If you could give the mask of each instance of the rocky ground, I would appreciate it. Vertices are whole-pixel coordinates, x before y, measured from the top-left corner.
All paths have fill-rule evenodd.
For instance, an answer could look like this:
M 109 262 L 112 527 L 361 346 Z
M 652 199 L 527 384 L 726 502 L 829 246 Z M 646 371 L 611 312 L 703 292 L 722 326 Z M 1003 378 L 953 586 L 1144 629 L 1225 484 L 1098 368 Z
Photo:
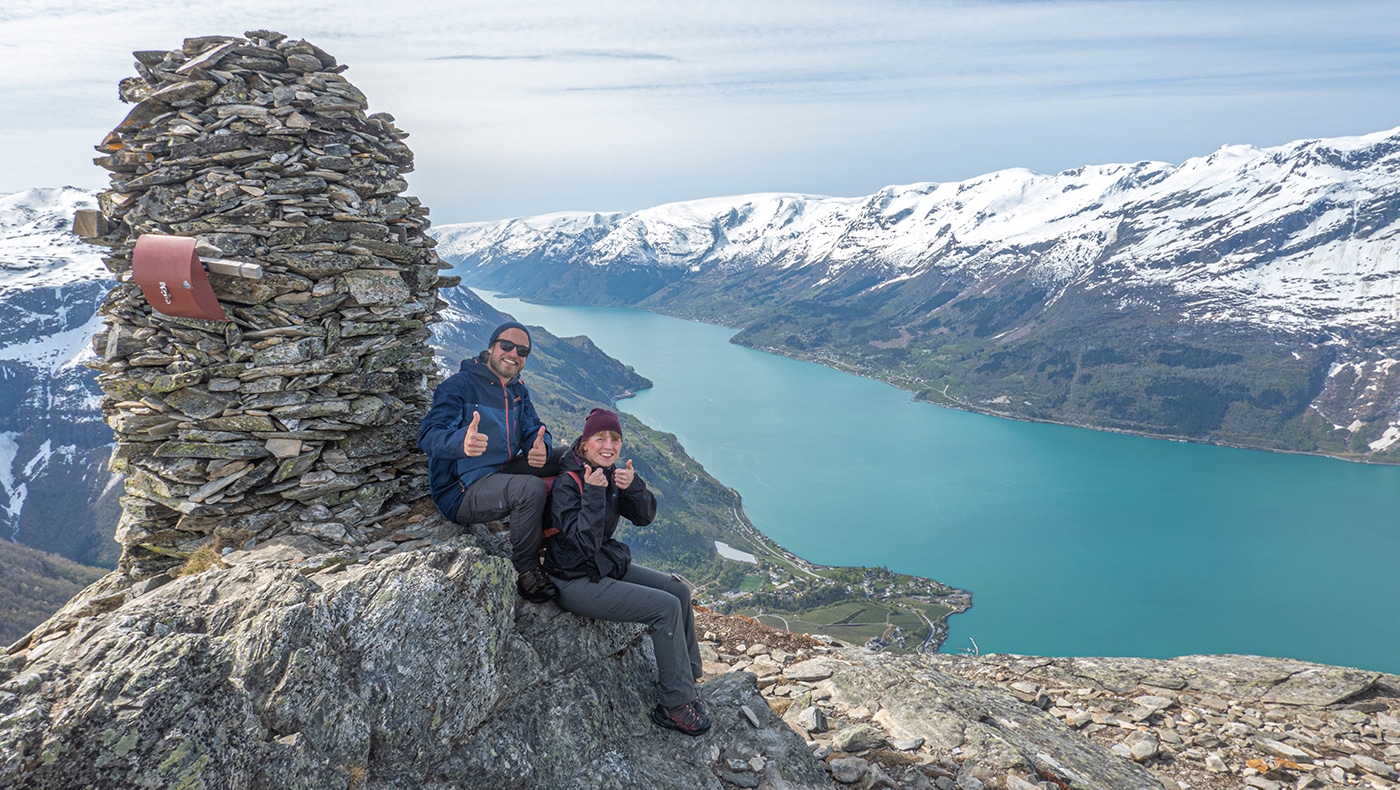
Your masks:
M 503 537 L 479 526 L 463 541 L 458 528 L 427 517 L 361 547 L 329 547 L 306 535 L 285 536 L 225 554 L 191 577 L 163 575 L 122 589 L 99 582 L 0 657 L 0 784 L 38 788 L 82 786 L 91 772 L 122 768 L 107 786 L 145 786 L 193 779 L 314 787 L 360 775 L 363 787 L 474 786 L 512 776 L 526 786 L 595 787 L 915 788 L 922 790 L 1287 790 L 1400 787 L 1400 676 L 1251 656 L 1191 656 L 1168 660 L 888 654 L 770 628 L 750 619 L 696 608 L 706 675 L 700 693 L 716 725 L 704 738 L 682 738 L 645 721 L 656 671 L 642 627 L 596 622 L 515 598 Z M 413 732 L 380 731 L 381 707 L 390 701 Z M 218 733 L 228 715 L 259 732 L 227 743 Z M 384 662 L 417 667 L 406 674 L 376 670 Z M 399 745 L 366 751 L 366 735 Z M 339 715 L 327 719 L 324 707 L 333 696 Z M 560 718 L 589 727 L 551 728 Z M 71 756 L 48 764 L 35 755 Z M 277 656 L 304 656 L 284 666 Z
M 1400 677 L 1282 660 L 1235 656 L 1199 656 L 1163 661 L 1139 659 L 1066 659 L 991 655 L 965 656 L 889 657 L 919 663 L 943 675 L 998 689 L 1062 722 L 1070 732 L 1144 767 L 1168 790 L 1283 789 L 1359 787 L 1384 789 L 1400 787 Z M 743 671 L 756 674 L 762 695 L 824 762 L 836 783 L 860 787 L 961 788 L 1001 786 L 1018 790 L 1066 787 L 1045 771 L 978 778 L 967 773 L 958 747 L 945 750 L 929 739 L 910 737 L 876 706 L 843 704 L 828 669 L 813 665 L 815 659 L 860 664 L 868 652 L 768 628 L 748 618 L 723 616 L 703 611 L 697 615 L 709 671 L 715 675 Z M 758 778 L 739 770 L 724 778 L 740 787 L 759 787 Z
M 975 790 L 982 787 L 1021 790 L 1078 787 L 1032 760 L 1022 772 L 988 769 L 1008 762 L 981 758 L 972 766 L 963 753 L 967 735 L 933 739 L 902 730 L 880 703 L 850 699 L 849 687 L 835 687 L 823 660 L 858 667 L 877 656 L 892 664 L 896 675 L 916 667 L 1004 693 L 1006 700 L 1057 719 L 1065 735 L 1091 743 L 1146 769 L 1165 790 L 1322 790 L 1347 787 L 1400 790 L 1400 676 L 1293 661 L 1245 656 L 1195 656 L 1170 660 L 1057 658 L 998 655 L 883 656 L 832 640 L 774 629 L 746 616 L 726 616 L 697 606 L 697 624 L 708 679 L 739 672 L 754 674 L 762 698 L 808 745 L 838 786 Z M 764 754 L 719 754 L 713 767 L 722 781 L 733 787 L 763 787 Z M 440 543 L 446 535 L 410 527 L 362 549 L 351 562 L 390 556 Z M 501 541 L 501 533 L 482 525 L 472 530 L 489 547 Z M 282 546 L 289 561 L 314 547 Z

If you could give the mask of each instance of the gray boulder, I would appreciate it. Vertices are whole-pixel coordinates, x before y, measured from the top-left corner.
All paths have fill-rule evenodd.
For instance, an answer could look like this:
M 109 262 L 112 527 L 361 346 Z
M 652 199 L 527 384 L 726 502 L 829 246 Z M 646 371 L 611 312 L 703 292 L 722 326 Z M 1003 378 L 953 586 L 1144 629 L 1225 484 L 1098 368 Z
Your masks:
M 248 558 L 235 567 L 179 578 L 159 586 L 114 574 L 90 588 L 0 659 L 0 786 L 21 788 L 118 787 L 448 788 L 453 787 L 718 787 L 719 752 L 763 756 L 763 780 L 775 788 L 830 787 L 830 780 L 797 736 L 770 711 L 749 675 L 729 674 L 700 687 L 715 724 L 708 735 L 694 738 L 660 729 L 646 718 L 656 693 L 654 660 L 641 626 L 599 622 L 518 600 L 510 563 L 461 538 L 367 563 L 301 563 Z M 754 712 L 758 728 L 741 714 L 741 705 Z
M 1161 782 L 1145 769 L 1080 736 L 1047 713 L 994 686 L 975 684 L 938 671 L 927 656 L 898 656 L 846 648 L 827 657 L 806 662 L 805 672 L 815 675 L 830 672 L 829 679 L 816 684 L 830 690 L 832 702 L 848 709 L 859 707 L 876 710 L 875 719 L 894 738 L 922 737 L 935 756 L 954 757 L 962 763 L 959 786 L 971 786 L 973 777 L 1000 786 L 1009 773 L 1053 778 L 1083 790 L 1161 790 Z

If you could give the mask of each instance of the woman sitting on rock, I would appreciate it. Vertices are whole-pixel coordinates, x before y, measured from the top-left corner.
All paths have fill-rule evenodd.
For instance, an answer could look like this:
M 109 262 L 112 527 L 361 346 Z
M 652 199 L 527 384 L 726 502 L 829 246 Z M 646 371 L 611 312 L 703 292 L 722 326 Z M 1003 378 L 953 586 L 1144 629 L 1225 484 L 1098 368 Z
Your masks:
M 594 408 L 587 418 L 582 434 L 564 455 L 552 494 L 552 521 L 559 533 L 548 539 L 544 565 L 559 591 L 557 601 L 566 611 L 603 620 L 646 623 L 650 627 L 661 689 L 660 702 L 650 715 L 653 723 L 696 737 L 709 729 L 711 723 L 698 698 L 695 683 L 703 674 L 688 585 L 679 577 L 632 564 L 628 546 L 612 538 L 621 515 L 637 526 L 650 524 L 656 513 L 656 499 L 627 460 L 625 467 L 616 467 L 622 444 L 622 428 L 616 413 Z

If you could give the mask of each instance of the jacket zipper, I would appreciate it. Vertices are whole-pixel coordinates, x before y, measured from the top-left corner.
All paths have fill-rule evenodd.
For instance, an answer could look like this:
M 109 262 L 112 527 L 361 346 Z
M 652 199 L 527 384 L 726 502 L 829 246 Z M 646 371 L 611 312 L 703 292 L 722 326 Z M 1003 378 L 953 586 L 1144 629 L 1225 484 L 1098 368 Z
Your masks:
M 511 438 L 513 435 L 513 430 L 511 426 L 511 405 L 510 396 L 506 385 L 502 383 L 502 387 L 505 410 L 505 421 L 507 449 L 507 460 L 513 458 L 515 454 L 511 444 Z

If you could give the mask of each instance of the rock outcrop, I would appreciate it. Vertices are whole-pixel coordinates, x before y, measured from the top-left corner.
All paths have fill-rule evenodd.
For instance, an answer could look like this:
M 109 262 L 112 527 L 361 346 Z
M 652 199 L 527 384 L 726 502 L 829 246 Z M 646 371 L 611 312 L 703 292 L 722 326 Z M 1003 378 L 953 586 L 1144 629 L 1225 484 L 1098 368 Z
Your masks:
M 339 73 L 346 68 L 316 46 L 269 31 L 251 31 L 244 37 L 212 36 L 187 39 L 179 50 L 135 52 L 139 77 L 122 80 L 120 95 L 136 105 L 99 147 L 97 163 L 113 172 L 111 187 L 98 197 L 104 220 L 94 241 L 112 248 L 103 261 L 120 280 L 101 308 L 108 327 L 94 338 L 105 417 L 117 435 L 112 468 L 125 474 L 126 495 L 116 537 L 124 548 L 120 568 L 138 578 L 157 574 L 214 540 L 233 546 L 290 533 L 353 544 L 369 543 L 396 527 L 426 493 L 426 466 L 412 439 L 435 382 L 429 326 L 439 305 L 436 289 L 456 282 L 440 276 L 425 206 L 402 194 L 413 159 L 390 115 L 367 112 L 367 99 Z M 261 267 L 259 279 L 212 274 L 208 277 L 229 321 L 172 317 L 153 310 L 130 277 L 134 245 L 141 233 L 194 237 L 202 257 L 228 259 Z
M 993 683 L 1123 757 L 1153 768 L 1167 788 L 1255 787 L 1264 790 L 1355 785 L 1384 789 L 1394 785 L 1400 760 L 1400 676 L 1286 659 L 1235 655 L 1205 655 L 1162 660 L 1127 658 L 1054 658 L 1011 656 L 935 656 L 927 661 L 933 670 L 980 685 Z
M 1386 789 L 1395 786 L 1400 773 L 1400 676 L 1258 656 L 1190 656 L 1167 660 L 1127 658 L 1055 658 L 1001 655 L 973 656 L 879 654 L 775 631 L 750 620 L 702 615 L 706 651 L 716 673 L 752 672 L 764 698 L 794 728 L 805 734 L 814 755 L 824 760 L 839 786 L 928 788 L 1152 788 L 1214 790 L 1245 787 L 1271 790 L 1357 786 Z
M 173 579 L 165 574 L 139 581 L 113 573 L 0 657 L 0 786 L 26 788 L 185 786 L 226 787 L 770 787 L 1062 790 L 1393 787 L 1400 758 L 1400 677 L 1286 660 L 1241 656 L 1194 656 L 1170 660 L 892 655 L 832 644 L 701 611 L 707 674 L 700 691 L 716 726 L 695 740 L 656 727 L 645 718 L 656 694 L 654 660 L 641 626 L 604 623 L 525 603 L 514 594 L 504 537 L 425 519 L 372 547 L 326 549 L 308 536 L 283 536 L 225 557 L 231 565 Z
M 825 787 L 829 781 L 797 736 L 765 706 L 750 676 L 731 675 L 702 687 L 716 726 L 698 740 L 660 729 L 645 717 L 656 695 L 654 660 L 640 626 L 603 623 L 522 602 L 514 593 L 512 568 L 499 541 L 424 536 L 417 545 L 370 561 L 347 549 L 312 557 L 296 557 L 297 538 L 282 538 L 236 559 L 238 564 L 172 580 L 162 575 L 139 583 L 117 573 L 85 592 L 0 662 L 0 786 L 32 788 L 107 787 L 578 787 L 721 787 L 716 768 L 726 760 L 752 760 L 770 787 Z

